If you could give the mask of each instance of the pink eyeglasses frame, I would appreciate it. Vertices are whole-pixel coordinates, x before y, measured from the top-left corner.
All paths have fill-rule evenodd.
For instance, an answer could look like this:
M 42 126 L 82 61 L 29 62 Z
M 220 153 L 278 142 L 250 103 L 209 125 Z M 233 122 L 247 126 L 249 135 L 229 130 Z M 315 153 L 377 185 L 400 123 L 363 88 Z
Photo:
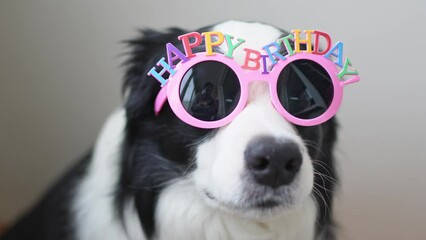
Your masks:
M 167 84 L 161 89 L 156 98 L 154 110 L 157 116 L 167 99 L 170 106 L 174 113 L 184 122 L 195 127 L 209 129 L 221 127 L 230 123 L 246 106 L 249 94 L 249 83 L 255 81 L 263 81 L 269 83 L 269 90 L 271 101 L 276 110 L 287 120 L 297 125 L 304 126 L 311 126 L 318 125 L 325 122 L 335 115 L 341 105 L 344 86 L 353 83 L 357 82 L 361 79 L 358 75 L 353 75 L 350 79 L 343 81 L 338 78 L 338 70 L 333 62 L 322 55 L 312 54 L 302 52 L 287 56 L 285 60 L 280 59 L 268 74 L 263 74 L 259 71 L 252 71 L 243 69 L 240 65 L 231 58 L 225 56 L 219 53 L 206 56 L 206 53 L 196 53 L 194 57 L 189 58 L 187 61 L 178 63 L 174 69 L 176 71 L 174 75 L 169 77 Z M 233 70 L 237 76 L 240 82 L 240 98 L 236 107 L 231 113 L 222 119 L 214 121 L 203 121 L 193 117 L 186 111 L 180 99 L 180 85 L 184 76 L 189 69 L 196 64 L 205 61 L 216 61 L 225 64 Z M 295 117 L 285 110 L 278 97 L 277 90 L 277 83 L 281 72 L 287 65 L 296 60 L 311 60 L 321 65 L 331 77 L 334 89 L 334 95 L 331 103 L 326 112 L 316 118 L 310 119 L 303 119 Z

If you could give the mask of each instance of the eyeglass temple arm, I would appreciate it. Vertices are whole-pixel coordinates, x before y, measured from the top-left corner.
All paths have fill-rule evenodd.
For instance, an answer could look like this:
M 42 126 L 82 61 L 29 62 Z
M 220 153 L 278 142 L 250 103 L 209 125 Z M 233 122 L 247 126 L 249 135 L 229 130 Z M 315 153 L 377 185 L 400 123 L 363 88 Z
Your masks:
M 165 86 L 161 88 L 157 96 L 156 97 L 154 107 L 154 111 L 156 116 L 158 116 L 159 113 L 165 103 L 167 99 L 167 87 Z

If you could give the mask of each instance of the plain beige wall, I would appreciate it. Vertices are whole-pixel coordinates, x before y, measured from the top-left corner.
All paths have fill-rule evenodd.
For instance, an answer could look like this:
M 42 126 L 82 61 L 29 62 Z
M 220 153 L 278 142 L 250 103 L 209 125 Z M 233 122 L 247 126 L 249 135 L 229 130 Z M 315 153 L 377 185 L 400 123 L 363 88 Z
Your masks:
M 0 5 L 0 221 L 9 221 L 25 209 L 93 143 L 104 119 L 121 101 L 120 88 L 123 69 L 120 65 L 124 59 L 121 54 L 127 51 L 119 41 L 135 36 L 137 28 L 149 27 L 159 29 L 178 26 L 191 29 L 228 19 L 257 20 L 273 24 L 282 28 L 320 29 L 331 33 L 333 41 L 342 40 L 345 44 L 345 55 L 350 57 L 362 75 L 362 82 L 346 89 L 342 108 L 338 115 L 341 122 L 340 142 L 337 153 L 340 163 L 342 183 L 336 209 L 344 239 L 426 239 L 426 165 L 425 150 L 426 90 L 424 49 L 426 13 L 426 1 L 297 1 L 241 1 L 220 0 L 207 2 L 182 0 L 166 2 L 137 1 L 35 0 L 1 0 Z

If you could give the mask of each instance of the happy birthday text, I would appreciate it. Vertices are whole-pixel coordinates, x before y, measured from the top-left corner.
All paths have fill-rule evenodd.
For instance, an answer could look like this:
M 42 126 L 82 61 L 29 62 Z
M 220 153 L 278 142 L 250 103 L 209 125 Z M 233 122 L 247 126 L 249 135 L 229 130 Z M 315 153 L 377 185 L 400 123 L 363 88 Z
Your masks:
M 287 57 L 298 53 L 305 52 L 311 54 L 323 55 L 341 69 L 338 73 L 339 80 L 346 75 L 357 75 L 358 71 L 352 67 L 352 64 L 349 58 L 343 56 L 343 43 L 339 41 L 332 46 L 332 42 L 330 37 L 327 33 L 316 30 L 293 30 L 292 33 L 275 41 L 263 46 L 261 51 L 248 48 L 243 48 L 245 53 L 244 62 L 241 66 L 244 69 L 255 71 L 262 67 L 262 74 L 268 74 L 270 70 L 268 67 L 267 59 L 273 65 L 282 60 L 286 60 Z M 196 55 L 192 51 L 200 46 L 204 39 L 205 51 L 205 56 L 211 56 L 215 54 L 214 47 L 218 47 L 226 43 L 227 49 L 223 55 L 232 59 L 234 51 L 244 45 L 245 40 L 240 38 L 235 39 L 234 36 L 215 31 L 216 32 L 202 32 L 204 33 L 193 32 L 181 35 L 177 39 L 181 41 L 184 49 L 184 53 L 171 43 L 166 43 L 167 62 L 164 57 L 159 60 L 156 65 L 162 68 L 159 72 L 155 66 L 148 72 L 148 76 L 152 76 L 164 86 L 169 81 L 162 76 L 167 72 L 172 76 L 176 73 L 175 66 L 178 62 L 185 62 Z M 320 41 L 325 42 L 325 48 L 319 49 Z M 284 56 L 280 51 L 284 46 L 286 53 Z

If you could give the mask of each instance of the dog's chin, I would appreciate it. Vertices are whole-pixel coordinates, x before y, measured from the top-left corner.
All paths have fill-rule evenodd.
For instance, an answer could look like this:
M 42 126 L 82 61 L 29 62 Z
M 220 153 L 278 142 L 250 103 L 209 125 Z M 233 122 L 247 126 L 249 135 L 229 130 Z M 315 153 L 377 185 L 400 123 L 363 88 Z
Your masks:
M 297 194 L 290 194 L 289 191 L 282 191 L 286 193 L 274 194 L 264 194 L 271 196 L 267 197 L 257 198 L 248 194 L 243 198 L 236 201 L 228 200 L 224 200 L 217 197 L 211 192 L 203 189 L 202 194 L 206 204 L 213 208 L 246 218 L 256 220 L 267 220 L 279 217 L 285 214 L 301 207 L 305 201 L 309 198 L 309 195 L 305 196 L 301 196 Z

